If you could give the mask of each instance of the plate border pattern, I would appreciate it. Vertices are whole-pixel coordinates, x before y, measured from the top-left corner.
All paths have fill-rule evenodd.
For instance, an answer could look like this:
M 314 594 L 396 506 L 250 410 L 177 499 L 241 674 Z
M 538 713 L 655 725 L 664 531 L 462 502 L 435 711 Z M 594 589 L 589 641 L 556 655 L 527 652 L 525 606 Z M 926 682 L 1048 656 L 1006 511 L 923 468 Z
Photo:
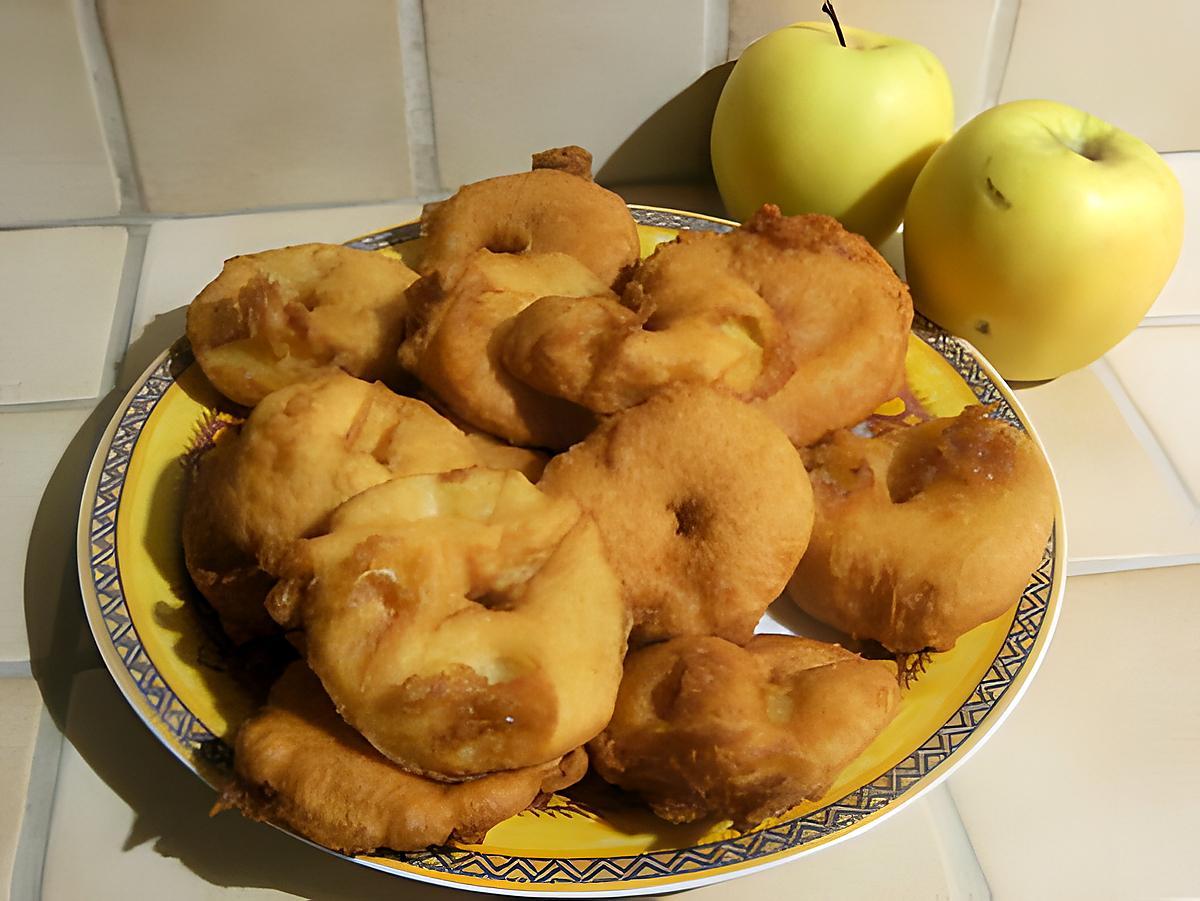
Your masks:
M 373 858 L 405 866 L 399 873 L 416 870 L 437 882 L 439 874 L 502 891 L 538 886 L 603 886 L 665 880 L 680 887 L 697 878 L 774 857 L 834 837 L 913 792 L 924 788 L 997 710 L 1028 663 L 1040 638 L 1048 639 L 1047 616 L 1051 611 L 1059 578 L 1060 512 L 1041 561 L 1018 603 L 1003 644 L 969 698 L 912 753 L 871 782 L 811 813 L 735 836 L 683 849 L 589 858 L 519 857 L 470 849 L 438 848 L 414 854 L 376 853 Z M 228 746 L 211 733 L 170 687 L 147 654 L 129 612 L 120 575 L 116 536 L 122 488 L 140 433 L 180 371 L 192 361 L 190 346 L 181 338 L 131 390 L 99 448 L 81 508 L 80 574 L 89 621 L 108 665 L 133 704 L 161 740 L 192 769 L 200 772 L 205 762 L 228 768 Z M 974 348 L 917 314 L 912 330 L 952 365 L 982 403 L 992 406 L 991 415 L 1024 429 L 1026 425 Z M 729 230 L 733 223 L 676 211 L 631 207 L 639 224 L 678 229 Z M 351 241 L 348 246 L 375 251 L 419 236 L 419 223 L 408 223 Z

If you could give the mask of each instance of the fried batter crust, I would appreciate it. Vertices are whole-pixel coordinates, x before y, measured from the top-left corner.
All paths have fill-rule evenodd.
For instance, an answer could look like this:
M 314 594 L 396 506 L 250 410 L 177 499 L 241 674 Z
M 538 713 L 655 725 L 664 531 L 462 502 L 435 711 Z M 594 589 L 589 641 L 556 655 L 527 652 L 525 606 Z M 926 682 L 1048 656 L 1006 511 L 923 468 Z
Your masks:
M 398 396 L 379 384 L 371 384 L 334 371 L 310 381 L 289 386 L 268 396 L 256 407 L 238 435 L 225 439 L 202 457 L 184 503 L 183 538 L 186 565 L 194 583 L 218 613 L 228 636 L 237 643 L 276 630 L 262 606 L 278 572 L 278 560 L 293 542 L 322 526 L 333 509 L 348 497 L 395 476 L 457 469 L 483 462 L 477 446 L 447 420 L 419 400 Z
M 364 379 L 391 381 L 400 374 L 394 353 L 404 335 L 405 291 L 418 275 L 401 262 L 378 254 L 327 244 L 304 244 L 228 259 L 220 275 L 195 298 L 187 313 L 187 335 L 199 364 L 214 387 L 239 404 L 252 407 L 270 392 L 334 367 Z
M 801 459 L 784 434 L 767 417 L 743 403 L 710 388 L 690 386 L 671 389 L 608 420 L 586 440 L 550 462 L 538 486 L 553 495 L 571 497 L 594 516 L 636 625 L 629 639 L 635 645 L 682 635 L 717 635 L 739 643 L 748 639 L 765 610 L 781 591 L 806 547 L 813 517 L 811 490 Z
M 985 408 L 973 404 L 956 417 L 940 419 L 868 439 L 840 431 L 806 453 L 817 509 L 811 544 L 788 585 L 788 595 L 809 614 L 857 638 L 873 639 L 895 652 L 949 649 L 963 633 L 996 617 L 1016 603 L 1043 553 L 1055 514 L 1052 475 L 1032 440 L 1018 429 L 986 416 Z
M 279 621 L 305 629 L 307 658 L 345 719 L 390 759 L 412 772 L 449 781 L 553 760 L 597 734 L 609 718 L 616 695 L 629 625 L 618 584 L 605 558 L 595 524 L 569 499 L 547 497 L 518 473 L 475 469 L 396 479 L 357 495 L 335 511 L 325 534 L 296 544 L 267 606 Z
M 687 637 L 649 646 L 628 654 L 616 709 L 608 728 L 588 746 L 594 770 L 606 780 L 642 795 L 657 815 L 671 822 L 690 822 L 709 815 L 732 820 L 735 828 L 746 829 L 803 801 L 821 798 L 841 770 L 866 747 L 893 717 L 900 698 L 895 676 L 885 664 L 865 660 L 837 646 L 793 636 L 756 635 L 742 648 L 716 637 Z
M 486 775 L 471 781 L 450 785 L 409 774 L 384 758 L 338 716 L 320 683 L 302 662 L 293 664 L 273 687 L 267 707 L 240 727 L 235 748 L 235 781 L 224 789 L 214 811 L 236 809 L 252 819 L 276 823 L 334 850 L 352 854 L 387 848 L 397 851 L 413 851 L 453 841 L 471 843 L 482 841 L 489 828 L 579 780 L 587 770 L 587 757 L 581 748 L 539 766 Z
M 594 425 L 594 418 L 586 409 L 535 390 L 512 376 L 501 363 L 503 340 L 513 317 L 539 298 L 548 295 L 584 296 L 607 290 L 594 274 L 573 257 L 560 253 L 498 254 L 479 249 L 466 260 L 459 276 L 449 287 L 440 274 L 423 278 L 412 287 L 409 333 L 398 353 L 402 365 L 422 381 L 453 413 L 471 425 L 517 445 L 561 449 L 581 439 Z
M 456 282 L 468 259 L 479 249 L 515 254 L 556 252 L 573 256 L 594 273 L 605 288 L 614 284 L 639 257 L 640 245 L 635 222 L 622 198 L 591 181 L 590 154 L 578 146 L 548 150 L 534 156 L 532 172 L 496 177 L 465 185 L 447 200 L 426 205 L 422 214 L 423 256 L 417 267 L 422 276 L 438 272 L 447 286 Z

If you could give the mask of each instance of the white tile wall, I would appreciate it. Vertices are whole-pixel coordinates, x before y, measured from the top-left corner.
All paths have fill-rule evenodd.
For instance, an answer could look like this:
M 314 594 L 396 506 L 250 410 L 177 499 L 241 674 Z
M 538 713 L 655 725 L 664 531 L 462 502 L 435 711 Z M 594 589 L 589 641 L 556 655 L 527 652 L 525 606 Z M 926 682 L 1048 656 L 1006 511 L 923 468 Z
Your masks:
M 379 200 L 411 194 L 396 0 L 357 0 L 348 6 L 312 0 L 260 0 L 254 3 L 220 0 L 198 4 L 181 0 L 98 0 L 147 208 L 155 212 L 194 213 L 284 205 Z
M 69 0 L 10 0 L 0 5 L 0 115 L 0 226 L 39 221 L 110 216 L 118 212 L 120 194 L 102 132 L 90 72 L 81 47 L 74 3 Z
M 1200 707 L 1193 698 L 1200 676 L 1200 566 L 1069 578 L 1059 625 L 1043 665 L 1017 709 L 982 749 L 951 780 L 951 790 L 995 899 L 1194 898 L 1200 888 L 1200 855 L 1196 854 L 1195 812 L 1200 808 Z
M 0 294 L 0 316 L 11 326 L 0 330 L 0 410 L 4 405 L 95 397 L 112 383 L 106 359 L 124 263 L 127 237 L 124 227 L 82 227 L 72 228 L 0 231 L 0 272 L 4 272 L 4 287 Z
M 694 0 L 663 0 L 653 3 L 625 0 L 589 5 L 584 15 L 579 5 L 546 0 L 524 0 L 520 3 L 488 4 L 467 0 L 443 0 L 425 4 L 425 22 L 441 183 L 450 188 L 483 177 L 528 169 L 532 152 L 566 144 L 584 145 L 595 155 L 596 169 L 607 183 L 661 179 L 686 173 L 698 178 L 706 168 L 707 126 L 678 114 L 672 106 L 687 105 L 691 98 L 676 101 L 707 69 L 707 43 L 726 36 L 706 35 L 705 3 Z M 663 139 L 647 145 L 638 133 L 647 128 Z M 671 126 L 654 122 L 656 114 L 675 123 Z
M 1069 572 L 1093 572 L 1158 564 L 1177 558 L 1200 559 L 1200 520 L 1193 505 L 1182 495 L 1171 473 L 1156 463 L 1150 436 L 1139 437 L 1102 379 L 1104 363 L 1016 392 L 1045 446 L 1061 491 L 1066 521 Z M 1120 483 L 1114 482 L 1114 473 L 1120 473 Z
M 20 413 L 0 412 L 0 509 L 4 509 L 0 521 L 0 662 L 28 661 L 30 654 L 26 625 L 25 605 L 30 602 L 48 606 L 57 599 L 62 572 L 41 572 L 27 585 L 26 556 L 32 528 L 48 482 L 64 452 L 88 419 L 91 407 L 77 409 L 53 410 Z M 74 545 L 72 530 L 63 534 L 62 539 L 68 547 Z
M 1165 153 L 1164 158 L 1176 175 L 1183 191 L 1185 202 L 1184 237 L 1180 260 L 1170 278 L 1149 312 L 1148 316 L 1200 316 L 1200 266 L 1188 265 L 1187 261 L 1200 259 L 1200 152 Z
M 0 893 L 7 897 L 7 887 L 11 884 L 15 860 L 24 820 L 26 792 L 30 777 L 38 729 L 43 707 L 37 684 L 32 678 L 0 678 Z
M 1190 490 L 1193 499 L 1200 501 L 1200 406 L 1189 394 L 1200 382 L 1200 325 L 1176 325 L 1151 328 L 1140 328 L 1108 354 L 1110 364 L 1153 433 Z M 1200 511 L 1195 517 L 1200 523 Z
M 1195 50 L 1200 31 L 1200 4 L 1186 0 L 1143 0 L 1135 4 L 1114 0 L 1024 0 L 1020 6 L 999 100 L 1031 98 L 1055 99 L 1081 108 L 1146 141 L 1158 151 L 1200 150 L 1200 118 L 1193 86 L 1200 80 L 1200 59 Z

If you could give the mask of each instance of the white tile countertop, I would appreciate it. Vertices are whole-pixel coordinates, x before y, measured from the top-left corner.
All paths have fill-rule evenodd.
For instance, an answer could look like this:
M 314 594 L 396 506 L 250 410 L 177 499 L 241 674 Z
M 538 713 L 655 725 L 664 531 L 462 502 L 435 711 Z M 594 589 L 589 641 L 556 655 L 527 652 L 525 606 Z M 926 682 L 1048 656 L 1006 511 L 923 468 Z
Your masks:
M 1068 579 L 1062 617 L 1044 665 L 1013 714 L 992 739 L 941 786 L 868 832 L 795 862 L 693 893 L 695 898 L 1131 898 L 1200 896 L 1196 817 L 1200 810 L 1200 703 L 1200 434 L 1193 392 L 1200 368 L 1200 152 L 1167 155 L 1186 188 L 1189 228 L 1178 269 L 1150 316 L 1125 342 L 1090 368 L 1018 392 L 1046 446 L 1062 489 L 1069 539 Z M 233 814 L 207 817 L 214 796 L 143 729 L 101 664 L 83 620 L 72 549 L 82 478 L 120 390 L 182 330 L 181 309 L 230 255 L 308 240 L 341 240 L 414 217 L 418 207 L 394 204 L 143 222 L 121 226 L 0 231 L 0 267 L 21 290 L 0 294 L 5 326 L 0 342 L 0 490 L 4 511 L 0 561 L 0 897 L 48 899 L 274 897 L 453 899 L 467 895 L 365 871 Z M 630 200 L 717 210 L 712 194 L 674 187 L 630 189 Z M 90 303 L 63 306 L 64 295 L 83 292 Z

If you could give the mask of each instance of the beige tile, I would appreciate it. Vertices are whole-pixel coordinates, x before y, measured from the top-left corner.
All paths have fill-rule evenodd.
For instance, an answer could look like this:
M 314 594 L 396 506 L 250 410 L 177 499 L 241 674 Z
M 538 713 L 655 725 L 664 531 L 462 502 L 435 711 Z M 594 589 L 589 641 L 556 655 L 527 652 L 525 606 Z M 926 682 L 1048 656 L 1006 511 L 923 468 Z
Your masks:
M 938 788 L 865 833 L 801 859 L 756 874 L 689 892 L 687 898 L 738 901 L 758 901 L 765 898 L 783 898 L 894 899 L 987 898 L 987 888 L 945 788 Z
M 338 861 L 281 833 L 226 812 L 210 820 L 206 813 L 215 796 L 165 751 L 128 708 L 105 671 L 95 670 L 79 675 L 72 697 L 45 867 L 43 898 L 49 901 L 80 898 L 125 900 L 131 885 L 147 886 L 157 898 L 202 899 L 224 892 L 241 897 L 300 897 L 411 898 L 415 901 L 453 901 L 466 895 L 369 871 Z M 878 898 L 984 897 L 986 891 L 947 794 L 937 791 L 852 840 L 765 872 L 697 891 L 694 897 L 744 899 L 790 895 L 792 886 L 803 884 L 811 897 Z
M 1193 499 L 1200 500 L 1200 409 L 1195 398 L 1196 385 L 1200 384 L 1200 325 L 1139 328 L 1108 354 L 1107 358 L 1120 381 L 1191 492 Z
M 919 43 L 932 51 L 945 67 L 954 91 L 956 119 L 960 124 L 972 117 L 985 106 L 984 96 L 987 64 L 994 18 L 1001 0 L 916 0 L 900 3 L 889 0 L 840 0 L 835 4 L 840 23 Z M 771 31 L 797 21 L 828 20 L 820 11 L 820 4 L 809 0 L 731 0 L 729 58 L 736 58 L 751 43 Z
M 359 0 L 349 7 L 312 0 L 267 0 L 250 4 L 229 0 L 197 4 L 179 0 L 102 0 L 99 8 L 127 119 L 132 150 L 148 208 L 155 212 L 205 212 L 288 204 L 365 201 L 411 194 L 396 4 L 393 0 Z
M 122 365 L 123 382 L 140 373 L 153 358 L 184 333 L 183 309 L 201 289 L 220 272 L 223 262 L 230 257 L 271 248 L 316 241 L 338 243 L 420 217 L 419 204 L 405 203 L 158 221 L 150 228 L 130 334 L 132 345 Z
M 999 731 L 950 779 L 950 788 L 995 898 L 1193 898 L 1200 886 L 1200 857 L 1196 853 L 1196 811 L 1200 809 L 1200 709 L 1193 697 L 1200 678 L 1200 566 L 1069 578 L 1060 622 L 1044 662 L 1025 697 Z
M 1120 0 L 1093 0 L 1083 8 L 1077 0 L 1039 0 L 1021 3 L 999 100 L 1047 98 L 1073 105 L 1145 140 L 1159 151 L 1200 150 L 1200 118 L 1196 114 L 1196 97 L 1190 87 L 1200 80 L 1200 59 L 1194 49 L 1200 31 L 1200 4 L 1183 0 L 1144 0 L 1134 6 Z
M 43 604 L 58 587 L 74 557 L 69 553 L 60 554 L 51 572 L 39 572 L 36 578 L 27 581 L 26 562 L 31 533 L 47 486 L 65 452 L 83 428 L 91 408 L 20 413 L 0 411 L 0 508 L 5 512 L 0 518 L 0 662 L 29 661 L 30 649 L 26 618 L 27 604 Z M 73 506 L 62 511 L 56 530 L 59 539 L 68 549 L 72 547 L 83 470 L 75 471 Z
M 37 684 L 32 678 L 9 677 L 0 679 L 0 895 L 7 897 L 8 888 L 12 881 L 15 859 L 25 817 L 25 808 L 39 726 L 42 717 L 43 707 Z
M 1200 520 L 1194 508 L 1133 430 L 1101 376 L 1103 363 L 1017 392 L 1046 448 L 1062 493 L 1070 572 L 1100 571 L 1133 566 L 1155 565 L 1171 558 L 1190 557 L 1200 560 Z
M 0 296 L 0 316 L 6 324 L 0 332 L 0 405 L 96 397 L 110 381 L 105 364 L 123 268 L 127 236 L 124 228 L 76 228 L 0 231 L 0 268 L 6 281 Z
M 441 182 L 448 188 L 485 177 L 528 169 L 531 152 L 566 144 L 584 145 L 594 154 L 599 179 L 606 183 L 684 180 L 709 174 L 707 143 L 719 85 L 700 77 L 705 70 L 709 43 L 726 35 L 706 35 L 705 4 L 690 0 L 662 0 L 653 4 L 627 0 L 589 5 L 583 17 L 578 5 L 545 0 L 527 0 L 518 4 L 484 4 L 466 0 L 443 0 L 425 4 L 425 24 Z
M 1184 236 L 1180 257 L 1170 278 L 1149 312 L 1150 317 L 1189 315 L 1200 316 L 1200 152 L 1168 153 L 1164 157 L 1181 183 L 1185 203 Z
M 77 899 L 125 901 L 132 896 L 192 901 L 228 896 L 266 899 L 279 897 L 393 899 L 399 896 L 416 901 L 462 901 L 464 894 L 383 875 L 337 859 L 265 825 L 248 821 L 233 813 L 208 817 L 216 795 L 163 748 L 129 708 L 105 670 L 90 670 L 77 677 L 71 699 L 43 873 L 43 901 L 73 901 Z
M 0 224 L 113 215 L 120 209 L 118 187 L 102 133 L 92 83 L 80 43 L 74 3 L 69 0 L 13 0 L 0 6 L 0 82 L 7 86 L 0 96 Z

